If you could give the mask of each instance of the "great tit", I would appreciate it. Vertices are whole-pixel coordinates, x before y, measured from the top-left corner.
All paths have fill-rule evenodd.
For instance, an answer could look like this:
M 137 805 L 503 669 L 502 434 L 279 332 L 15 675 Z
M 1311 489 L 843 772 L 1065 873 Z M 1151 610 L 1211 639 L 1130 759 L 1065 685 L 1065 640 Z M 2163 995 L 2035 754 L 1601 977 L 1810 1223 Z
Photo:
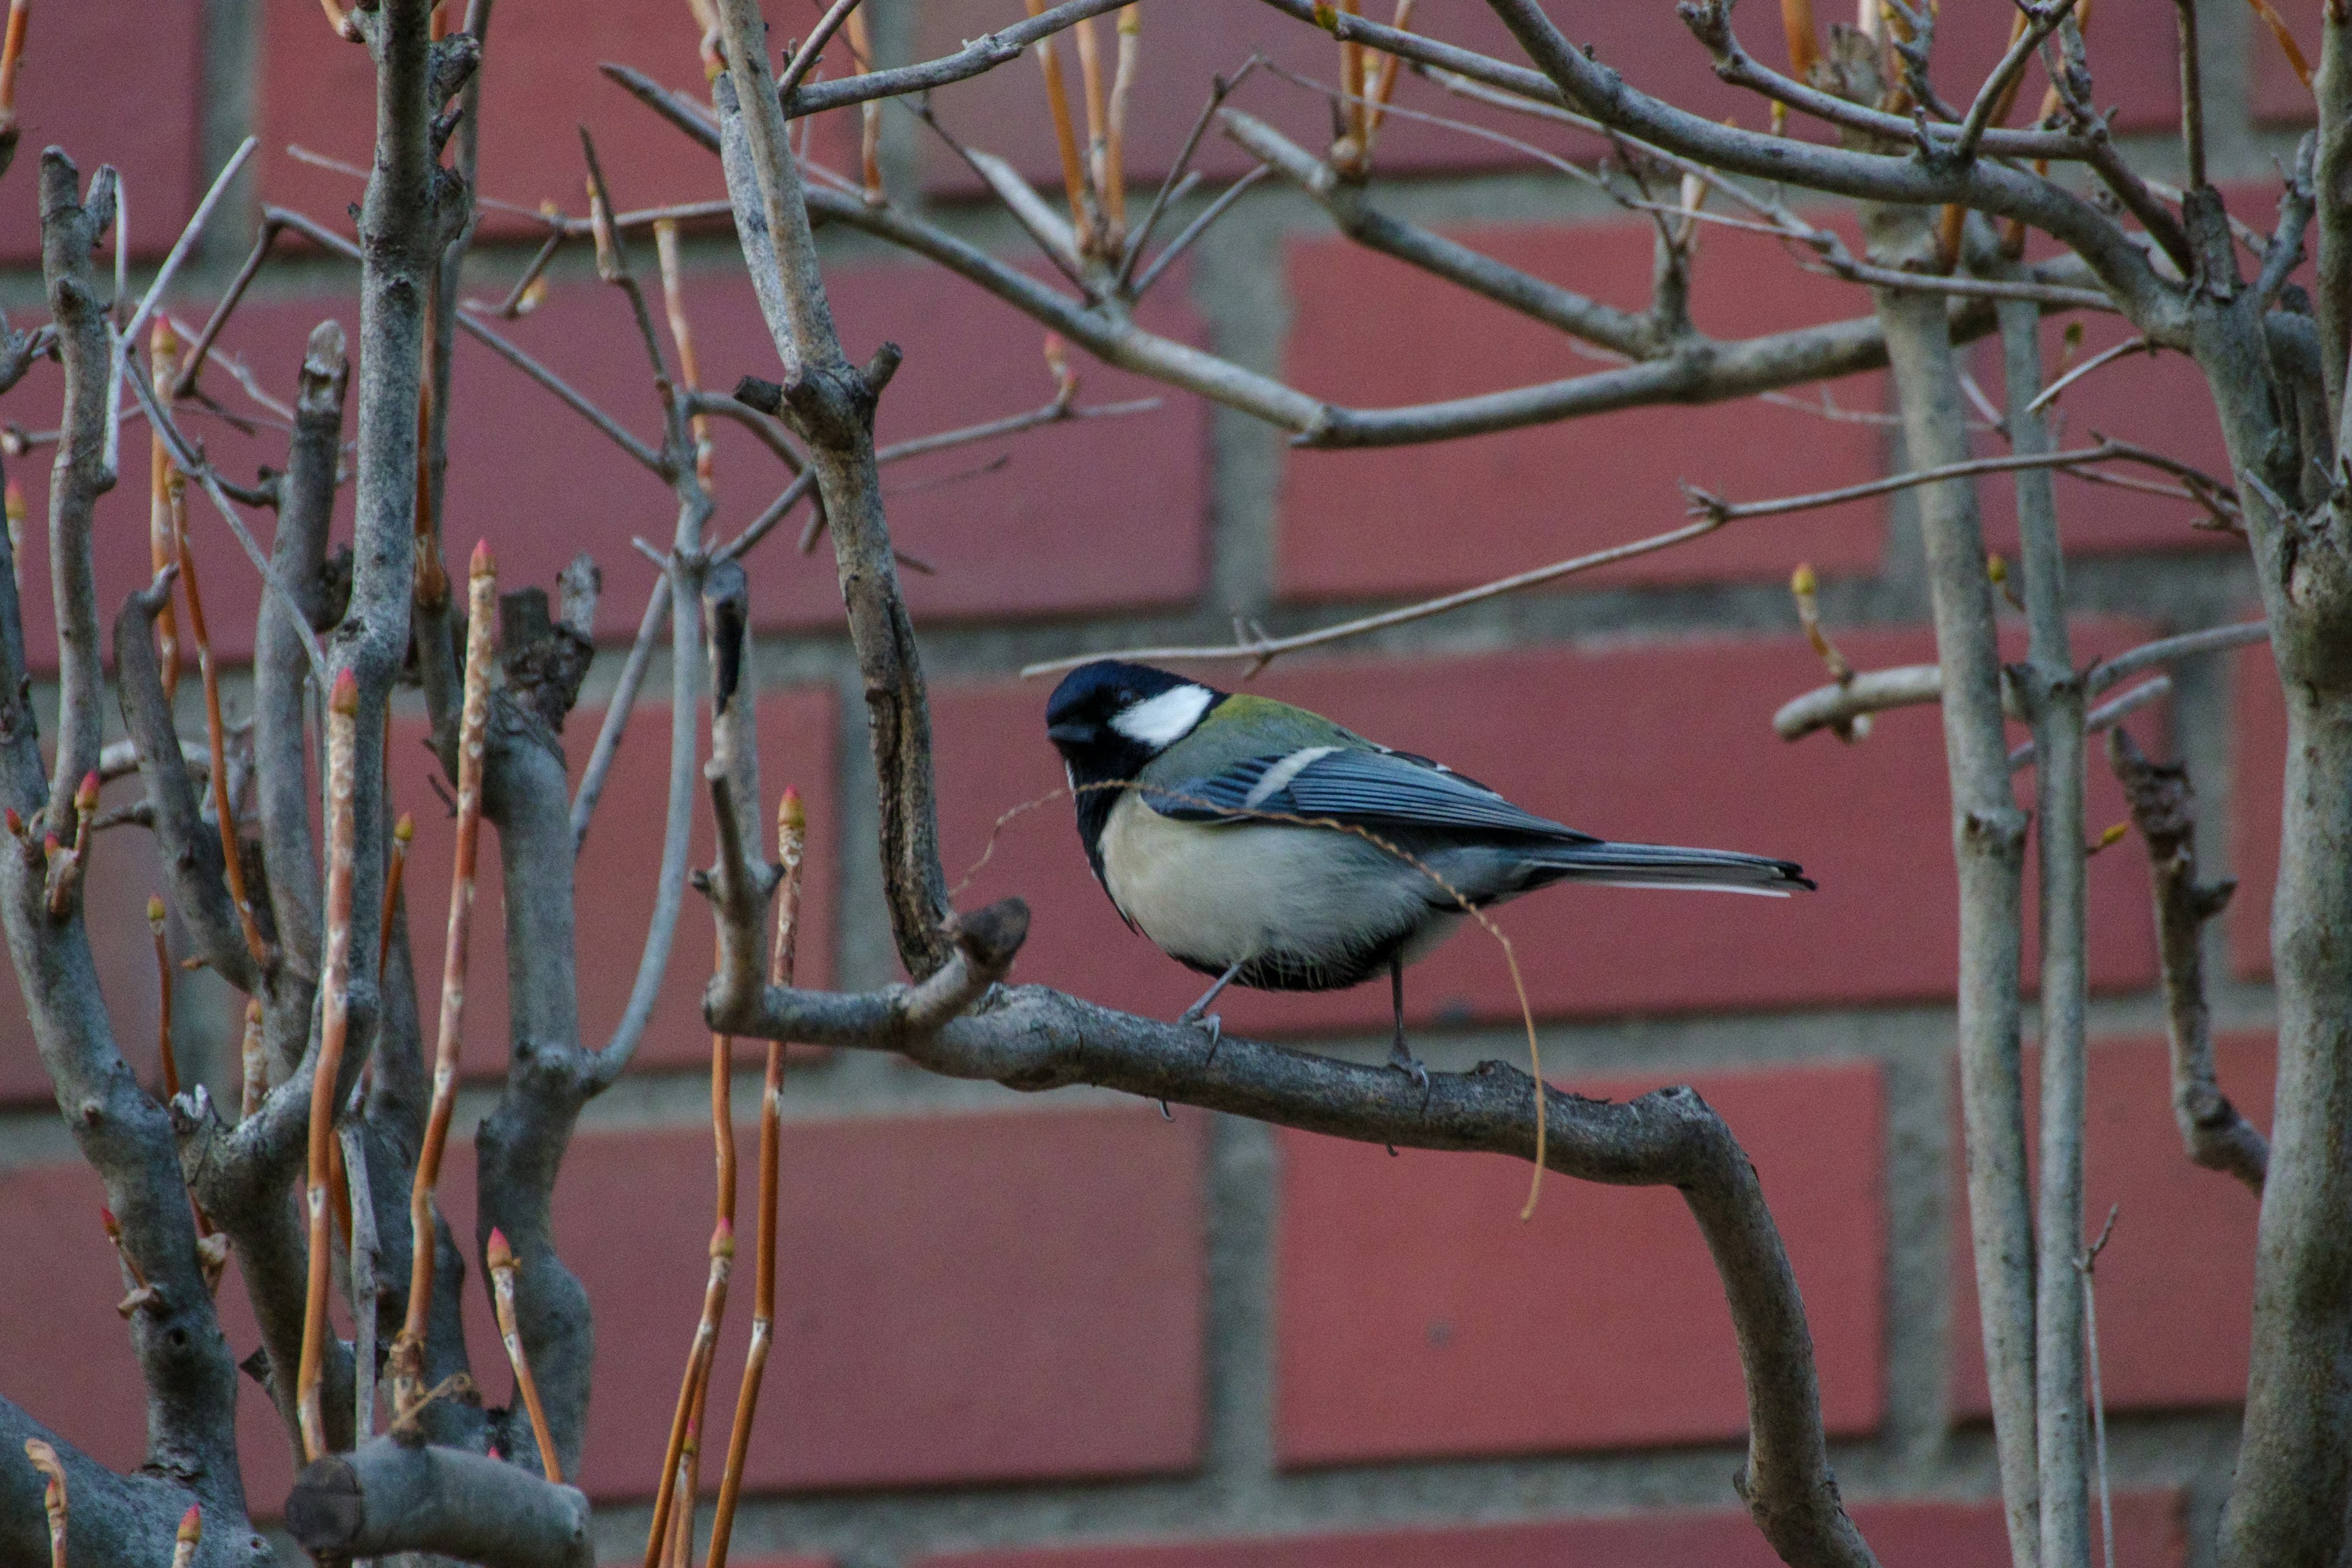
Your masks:
M 1432 760 L 1377 744 L 1316 713 L 1257 696 L 1230 694 L 1147 666 L 1103 659 L 1073 670 L 1048 700 L 1047 735 L 1065 761 L 1086 856 L 1122 919 L 1177 961 L 1215 980 L 1182 1018 L 1218 1030 L 1207 1008 L 1227 984 L 1302 992 L 1348 988 L 1388 972 L 1396 1016 L 1391 1065 L 1428 1081 L 1405 1043 L 1402 972 L 1459 928 L 1468 907 L 1484 908 L 1560 880 L 1786 896 L 1815 886 L 1795 863 L 1741 853 L 1605 841 L 1518 808 L 1491 789 Z

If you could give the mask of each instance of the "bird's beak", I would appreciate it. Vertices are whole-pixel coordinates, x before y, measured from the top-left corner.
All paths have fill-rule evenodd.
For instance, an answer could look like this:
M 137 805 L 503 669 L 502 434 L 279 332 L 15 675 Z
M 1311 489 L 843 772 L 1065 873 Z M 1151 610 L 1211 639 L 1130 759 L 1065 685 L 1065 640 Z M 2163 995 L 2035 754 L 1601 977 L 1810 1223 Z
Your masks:
M 1056 747 L 1066 748 L 1083 745 L 1093 738 L 1093 726 L 1083 723 L 1062 723 L 1049 726 L 1046 732 L 1048 738 Z

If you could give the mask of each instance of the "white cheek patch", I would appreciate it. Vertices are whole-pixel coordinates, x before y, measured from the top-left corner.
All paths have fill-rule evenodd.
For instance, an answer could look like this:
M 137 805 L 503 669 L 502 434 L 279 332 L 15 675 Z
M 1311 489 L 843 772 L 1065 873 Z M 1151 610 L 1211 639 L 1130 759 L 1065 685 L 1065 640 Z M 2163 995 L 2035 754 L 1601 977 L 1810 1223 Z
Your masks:
M 1170 745 L 1192 731 L 1214 700 L 1214 693 L 1202 686 L 1190 684 L 1177 687 L 1150 699 L 1131 705 L 1111 718 L 1109 726 L 1124 737 L 1148 747 L 1159 748 Z

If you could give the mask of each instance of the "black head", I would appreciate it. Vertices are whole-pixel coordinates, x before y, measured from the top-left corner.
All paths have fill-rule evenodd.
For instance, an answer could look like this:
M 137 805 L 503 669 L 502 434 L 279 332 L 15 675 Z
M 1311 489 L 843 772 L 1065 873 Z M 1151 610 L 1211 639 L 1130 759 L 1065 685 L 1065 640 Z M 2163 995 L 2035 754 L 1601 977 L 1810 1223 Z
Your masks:
M 1063 757 L 1073 787 L 1082 790 L 1077 802 L 1081 827 L 1090 847 L 1116 800 L 1117 790 L 1083 787 L 1135 779 L 1158 755 L 1184 737 L 1225 694 L 1154 668 L 1102 659 L 1071 671 L 1052 695 L 1046 710 L 1047 735 Z
M 1224 696 L 1213 689 L 1151 667 L 1103 659 L 1082 667 L 1067 675 L 1048 700 L 1047 734 L 1079 781 L 1129 777 L 1182 737 Z

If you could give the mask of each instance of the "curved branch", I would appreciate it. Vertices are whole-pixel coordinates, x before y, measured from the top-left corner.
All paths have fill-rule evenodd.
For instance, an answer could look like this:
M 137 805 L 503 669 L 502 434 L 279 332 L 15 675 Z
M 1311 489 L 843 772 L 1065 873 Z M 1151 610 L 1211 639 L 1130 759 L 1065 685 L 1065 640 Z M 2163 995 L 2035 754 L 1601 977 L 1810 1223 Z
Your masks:
M 2173 1108 L 2186 1152 L 2193 1163 L 2234 1176 L 2259 1194 L 2268 1168 L 2269 1142 L 2238 1110 L 2217 1083 L 2200 943 L 2205 924 L 2224 910 L 2236 888 L 2234 878 L 2206 885 L 2198 880 L 2195 797 L 2183 763 L 2154 763 L 2142 753 L 2126 730 L 2112 730 L 2106 742 L 2110 765 L 2126 795 L 2134 824 L 2146 840 L 2153 885 L 2171 1063 Z
M 175 1531 L 194 1495 L 185 1487 L 151 1475 L 117 1475 L 42 1426 L 5 1397 L 0 1397 L 0 1559 L 16 1564 L 50 1562 L 48 1527 L 43 1509 L 41 1479 L 23 1459 L 25 1440 L 34 1437 L 50 1444 L 64 1466 L 71 1499 L 70 1542 L 75 1561 L 94 1563 L 161 1563 L 171 1561 Z M 214 1551 L 205 1560 L 215 1568 L 274 1568 L 277 1559 L 268 1542 L 239 1518 L 231 1521 L 207 1512 L 205 1535 Z
M 150 588 L 130 594 L 114 621 L 113 639 L 121 711 L 136 752 L 172 896 L 206 964 L 240 990 L 257 993 L 263 980 L 247 944 L 226 886 L 221 837 L 205 826 L 163 689 L 152 629 L 156 616 L 167 603 L 173 568 L 167 566 Z
M 874 407 L 898 362 L 898 347 L 886 343 L 864 369 L 852 366 L 843 353 L 818 269 L 807 201 L 785 142 L 786 125 L 773 96 L 762 22 L 753 0 L 719 0 L 729 73 L 713 85 L 722 123 L 722 161 L 741 248 L 782 367 L 782 383 L 745 402 L 785 416 L 805 445 L 833 536 L 837 571 L 861 673 L 878 785 L 885 890 L 900 961 L 919 978 L 946 963 L 950 950 L 939 929 L 950 910 L 938 843 L 928 700 L 911 622 L 904 605 L 882 503 L 873 435 Z
M 104 681 L 101 667 L 91 525 L 96 500 L 116 483 L 109 459 L 110 322 L 97 289 L 90 252 L 114 216 L 114 171 L 102 164 L 83 195 L 76 167 L 61 150 L 51 146 L 40 157 L 40 196 L 44 274 L 65 385 L 59 442 L 50 487 L 49 546 L 51 585 L 56 609 L 60 719 L 46 829 L 70 843 L 73 827 L 70 801 L 81 778 L 97 765 L 102 742 Z
M 989 994 L 987 976 L 1010 960 L 1027 911 L 1012 900 L 970 918 L 955 960 L 925 984 L 850 995 L 771 986 L 740 996 L 715 981 L 704 1009 L 710 1026 L 731 1034 L 849 1048 L 898 1050 L 928 1070 L 1032 1091 L 1084 1083 L 1367 1142 L 1533 1157 L 1532 1080 L 1514 1067 L 1489 1061 L 1466 1073 L 1432 1072 L 1427 1091 L 1394 1071 L 1226 1036 L 1212 1054 L 1201 1031 L 1113 1011 L 1041 986 L 997 991 L 974 1010 L 930 1026 L 951 1005 Z M 1546 1167 L 1574 1178 L 1622 1185 L 1673 1185 L 1680 1190 L 1706 1239 L 1726 1289 L 1747 1383 L 1751 1436 L 1740 1489 L 1765 1536 L 1788 1562 L 1861 1567 L 1875 1561 L 1841 1507 L 1826 1458 L 1812 1348 L 1794 1277 L 1753 1169 L 1723 1121 L 1690 1089 L 1664 1089 L 1619 1105 L 1545 1089 Z
M 291 607 L 265 594 L 256 638 L 254 742 L 258 781 L 257 799 L 268 881 L 279 944 L 308 975 L 319 973 L 321 914 L 320 869 L 311 837 L 303 706 L 309 662 L 291 617 L 299 613 L 314 625 L 324 614 L 320 580 L 333 505 L 348 366 L 341 326 L 330 319 L 312 331 L 301 365 L 296 422 L 273 544 L 272 571 L 301 598 Z

